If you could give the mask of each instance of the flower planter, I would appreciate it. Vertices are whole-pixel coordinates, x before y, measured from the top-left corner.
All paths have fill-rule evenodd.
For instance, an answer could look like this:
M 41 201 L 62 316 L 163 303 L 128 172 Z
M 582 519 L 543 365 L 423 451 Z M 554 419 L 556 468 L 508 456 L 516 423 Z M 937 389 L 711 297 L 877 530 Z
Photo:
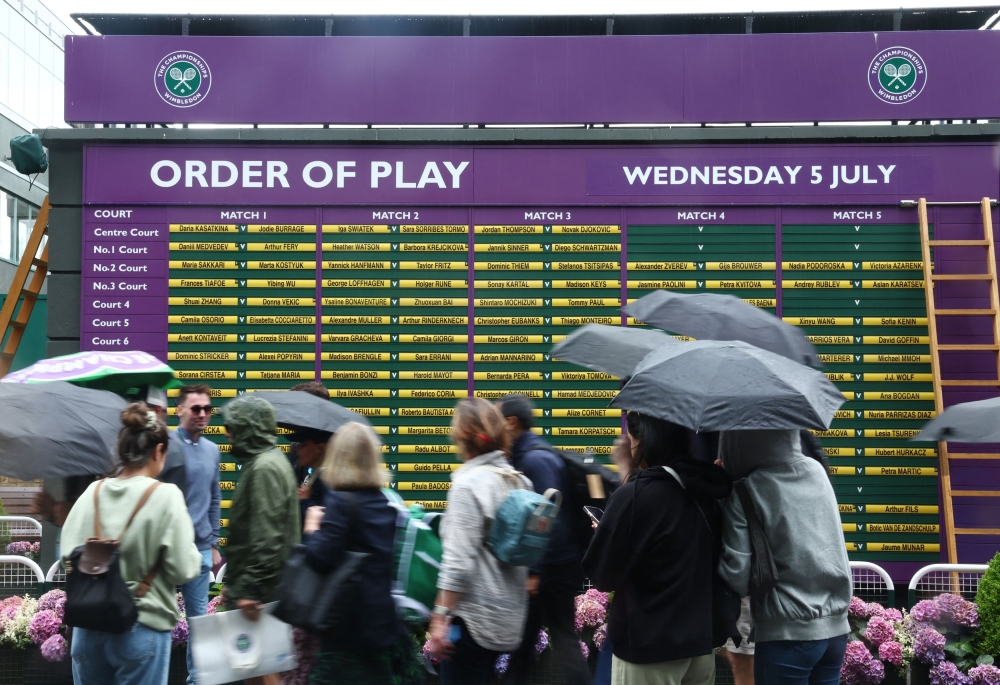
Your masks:
M 39 647 L 32 646 L 22 650 L 23 666 L 23 684 L 28 685 L 73 685 L 72 666 L 72 659 L 68 654 L 64 660 L 57 662 L 50 662 L 42 657 Z
M 0 646 L 0 685 L 19 685 L 23 682 L 24 670 L 24 650 L 8 646 Z
M 167 683 L 169 685 L 185 685 L 188 676 L 186 657 L 187 651 L 186 644 L 172 648 L 171 652 Z

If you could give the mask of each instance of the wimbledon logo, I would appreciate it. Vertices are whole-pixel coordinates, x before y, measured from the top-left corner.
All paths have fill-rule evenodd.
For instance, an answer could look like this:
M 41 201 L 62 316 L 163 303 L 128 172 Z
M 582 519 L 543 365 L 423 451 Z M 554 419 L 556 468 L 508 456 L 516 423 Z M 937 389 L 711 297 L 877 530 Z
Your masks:
M 160 61 L 154 73 L 154 84 L 158 93 L 163 100 L 174 107 L 186 108 L 196 105 L 206 97 L 211 87 L 211 72 L 206 62 L 197 54 L 186 51 L 178 51 L 169 54 Z
M 904 47 L 892 47 L 881 51 L 873 60 L 868 71 L 869 84 L 873 93 L 884 102 L 891 104 L 901 104 L 911 101 L 921 93 L 927 81 L 927 70 L 923 59 L 914 51 Z

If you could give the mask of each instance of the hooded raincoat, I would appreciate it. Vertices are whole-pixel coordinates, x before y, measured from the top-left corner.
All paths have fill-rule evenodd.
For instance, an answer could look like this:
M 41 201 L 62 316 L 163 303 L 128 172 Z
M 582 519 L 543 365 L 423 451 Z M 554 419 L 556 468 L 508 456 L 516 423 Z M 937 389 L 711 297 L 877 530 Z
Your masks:
M 754 627 L 750 638 L 756 642 L 822 640 L 846 634 L 849 630 L 847 616 L 851 595 L 851 573 L 835 493 L 823 466 L 814 459 L 802 454 L 798 431 L 725 431 L 721 439 L 720 450 L 725 468 L 735 480 L 744 479 L 764 530 L 777 570 L 777 586 L 750 600 Z M 736 593 L 747 597 L 751 571 L 751 548 L 746 518 L 735 490 L 724 507 L 722 554 L 718 572 Z
M 229 600 L 248 599 L 270 602 L 280 581 L 283 565 L 300 539 L 301 525 L 295 477 L 287 458 L 275 445 L 276 420 L 274 410 L 264 398 L 245 396 L 228 403 L 223 410 L 223 419 L 232 440 L 232 455 L 242 465 L 229 514 L 230 522 L 228 542 L 226 546 L 227 566 L 226 581 Z

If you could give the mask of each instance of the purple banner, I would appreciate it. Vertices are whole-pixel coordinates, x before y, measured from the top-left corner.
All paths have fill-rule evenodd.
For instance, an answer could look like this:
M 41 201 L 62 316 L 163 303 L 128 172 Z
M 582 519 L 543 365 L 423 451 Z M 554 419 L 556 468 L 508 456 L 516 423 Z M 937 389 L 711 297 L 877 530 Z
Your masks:
M 237 209 L 247 205 L 539 205 L 661 204 L 667 199 L 686 204 L 705 202 L 896 203 L 901 199 L 966 200 L 997 195 L 998 159 L 996 146 L 990 144 L 944 145 L 726 146 L 503 148 L 443 147 L 380 148 L 264 146 L 87 146 L 85 160 L 84 201 L 95 204 L 200 204 L 232 207 L 211 212 L 213 221 L 274 221 L 259 213 Z M 164 230 L 163 226 L 126 223 L 137 210 L 121 209 L 130 214 L 87 229 L 89 240 L 138 240 Z M 374 214 L 370 220 L 389 221 Z
M 841 121 L 904 119 L 988 118 L 1000 111 L 1000 35 L 990 31 L 936 31 L 896 33 L 527 37 L 273 37 L 122 36 L 67 36 L 65 43 L 66 76 L 65 119 L 70 122 L 190 122 L 288 124 L 502 124 Z

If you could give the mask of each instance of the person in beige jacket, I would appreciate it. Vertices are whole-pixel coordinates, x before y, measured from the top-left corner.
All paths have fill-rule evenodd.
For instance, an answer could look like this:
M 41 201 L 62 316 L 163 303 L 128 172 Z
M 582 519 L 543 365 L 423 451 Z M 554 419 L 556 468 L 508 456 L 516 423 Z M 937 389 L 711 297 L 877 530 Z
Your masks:
M 176 599 L 176 587 L 195 578 L 200 573 L 201 557 L 194 542 L 194 531 L 182 492 L 174 485 L 159 482 L 120 539 L 119 560 L 122 577 L 134 595 L 142 579 L 156 567 L 157 571 L 148 591 L 141 597 L 134 597 L 139 618 L 129 631 L 119 635 L 74 627 L 71 652 L 75 685 L 163 685 L 167 682 L 171 644 L 170 635 L 180 617 Z M 120 537 L 128 519 L 147 490 L 154 485 L 165 461 L 168 439 L 166 426 L 143 403 L 132 403 L 121 414 L 122 425 L 117 444 L 118 476 L 93 483 L 77 501 L 67 518 L 62 533 L 63 563 L 67 561 L 74 550 L 95 535 L 95 499 L 99 510 L 101 537 L 107 539 Z

